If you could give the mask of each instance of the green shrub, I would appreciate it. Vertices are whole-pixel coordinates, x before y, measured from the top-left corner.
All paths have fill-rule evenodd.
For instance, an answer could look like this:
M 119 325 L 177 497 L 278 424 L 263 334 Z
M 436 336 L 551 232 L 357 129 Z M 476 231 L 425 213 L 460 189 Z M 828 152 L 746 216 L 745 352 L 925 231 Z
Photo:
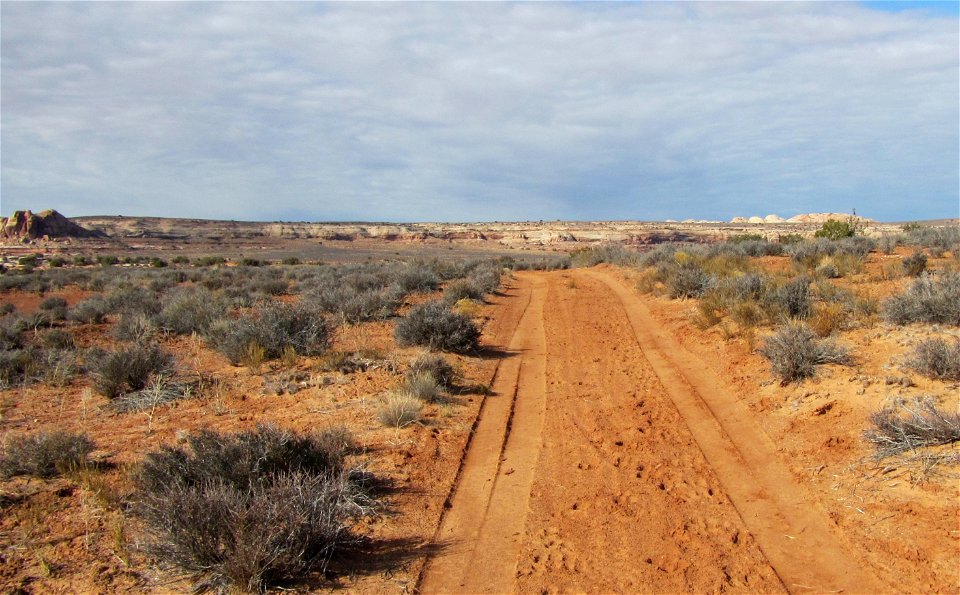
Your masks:
M 47 478 L 63 473 L 86 463 L 88 455 L 96 446 L 86 435 L 62 431 L 53 431 L 10 437 L 5 441 L 0 458 L 0 475 L 6 478 L 19 475 Z
M 469 317 L 452 311 L 442 301 L 430 301 L 413 308 L 408 315 L 398 320 L 395 329 L 395 338 L 400 346 L 418 345 L 441 350 L 462 353 L 476 350 L 479 344 L 480 331 Z
M 843 238 L 852 237 L 856 234 L 856 226 L 849 221 L 843 222 L 831 219 L 822 225 L 820 229 L 815 232 L 815 237 L 820 238 L 824 238 L 830 240 L 838 240 Z

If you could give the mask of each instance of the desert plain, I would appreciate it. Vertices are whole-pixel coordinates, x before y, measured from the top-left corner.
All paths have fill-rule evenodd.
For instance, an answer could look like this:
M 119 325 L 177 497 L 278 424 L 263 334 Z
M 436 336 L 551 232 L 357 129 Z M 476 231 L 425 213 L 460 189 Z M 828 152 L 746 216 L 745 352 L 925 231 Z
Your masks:
M 904 224 L 849 219 L 855 236 L 815 240 L 829 216 L 798 222 L 541 222 L 473 224 L 363 224 L 255 223 L 121 217 L 85 217 L 70 221 L 91 234 L 26 233 L 24 225 L 4 226 L 2 289 L 4 355 L 0 413 L 4 473 L 0 485 L 0 586 L 9 593 L 137 592 L 170 593 L 199 589 L 372 593 L 814 593 L 959 592 L 958 469 L 958 221 Z M 159 545 L 169 535 L 143 507 L 151 501 L 143 469 L 150 452 L 196 453 L 195 437 L 206 431 L 224 438 L 260 428 L 289 436 L 342 435 L 345 468 L 362 483 L 362 504 L 338 521 L 335 545 L 291 572 L 266 570 L 244 583 L 223 568 L 245 539 L 267 540 L 258 527 L 217 538 L 215 562 L 190 566 Z M 274 348 L 264 339 L 235 341 L 232 333 L 264 322 L 265 312 L 323 320 L 312 343 L 290 335 Z M 459 342 L 407 334 L 399 328 L 431 303 L 478 333 Z M 30 470 L 27 439 L 59 432 L 89 439 L 75 460 Z M 138 382 L 109 383 L 108 359 L 134 349 L 155 350 L 165 361 Z M 418 375 L 412 367 L 438 356 L 455 371 L 450 379 Z M 779 360 L 790 336 L 802 342 L 800 357 L 824 350 L 803 367 Z M 947 364 L 926 366 L 922 349 L 943 344 Z

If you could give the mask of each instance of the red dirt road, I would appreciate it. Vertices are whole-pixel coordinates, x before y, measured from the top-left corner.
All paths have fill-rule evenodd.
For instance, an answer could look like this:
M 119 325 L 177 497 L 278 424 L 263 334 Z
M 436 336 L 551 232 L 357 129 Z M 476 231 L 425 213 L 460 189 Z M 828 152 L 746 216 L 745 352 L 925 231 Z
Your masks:
M 753 414 L 691 355 L 659 328 L 634 292 L 602 270 L 579 270 L 561 273 L 516 273 L 517 294 L 507 320 L 516 321 L 515 332 L 496 332 L 508 354 L 498 369 L 491 394 L 484 403 L 436 538 L 441 551 L 426 564 L 418 585 L 422 593 L 587 592 L 874 592 L 884 590 L 825 514 L 817 498 L 795 480 Z

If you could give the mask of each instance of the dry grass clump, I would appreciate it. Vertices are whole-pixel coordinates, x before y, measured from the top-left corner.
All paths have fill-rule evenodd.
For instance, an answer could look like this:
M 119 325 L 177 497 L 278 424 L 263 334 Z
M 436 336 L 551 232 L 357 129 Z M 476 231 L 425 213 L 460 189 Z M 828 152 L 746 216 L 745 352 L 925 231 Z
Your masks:
M 807 321 L 808 324 L 817 336 L 823 338 L 831 335 L 842 328 L 849 317 L 849 313 L 842 303 L 818 303 L 813 306 L 812 314 Z
M 925 376 L 935 379 L 955 381 L 960 381 L 960 340 L 949 342 L 941 338 L 931 338 L 920 342 L 908 358 L 907 365 L 912 369 Z
M 388 427 L 393 427 L 398 429 L 417 422 L 421 419 L 423 406 L 422 402 L 415 397 L 411 395 L 403 393 L 389 395 L 383 406 L 378 413 L 378 418 L 381 423 Z
M 53 431 L 10 437 L 5 441 L 0 459 L 0 476 L 5 477 L 20 475 L 47 478 L 66 472 L 71 468 L 86 464 L 88 455 L 95 449 L 94 442 L 85 435 L 62 431 Z
M 870 420 L 873 425 L 865 434 L 866 439 L 876 446 L 878 458 L 894 455 L 924 447 L 952 443 L 960 440 L 960 413 L 943 411 L 931 397 L 922 397 L 911 401 L 901 400 L 885 407 L 871 415 Z
M 147 529 L 146 551 L 160 561 L 180 568 L 199 577 L 198 588 L 235 589 L 259 592 L 276 583 L 302 577 L 313 570 L 322 569 L 335 549 L 350 538 L 349 527 L 356 518 L 371 511 L 372 500 L 360 481 L 363 476 L 347 468 L 345 462 L 353 443 L 340 429 L 313 435 L 298 435 L 269 426 L 261 426 L 254 430 L 232 435 L 203 430 L 188 437 L 189 450 L 167 446 L 148 454 L 134 479 L 137 489 L 134 510 L 143 520 Z
M 845 365 L 851 363 L 851 357 L 845 349 L 827 340 L 819 339 L 808 326 L 800 324 L 787 324 L 768 339 L 759 352 L 770 361 L 772 372 L 785 383 L 801 380 L 813 376 L 817 365 L 832 363 Z
M 443 393 L 442 388 L 430 372 L 419 372 L 421 373 L 407 374 L 401 387 L 402 391 L 407 393 L 423 402 L 434 403 L 443 400 Z
M 430 374 L 440 387 L 448 389 L 452 387 L 459 377 L 458 371 L 440 355 L 428 353 L 422 353 L 412 360 L 407 376 L 409 377 L 417 375 Z

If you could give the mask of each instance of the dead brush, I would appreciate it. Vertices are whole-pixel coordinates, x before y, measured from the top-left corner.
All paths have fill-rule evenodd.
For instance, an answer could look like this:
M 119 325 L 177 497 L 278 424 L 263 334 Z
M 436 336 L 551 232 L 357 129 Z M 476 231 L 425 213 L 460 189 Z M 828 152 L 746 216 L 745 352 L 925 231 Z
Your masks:
M 842 328 L 847 318 L 847 312 L 842 303 L 820 303 L 814 305 L 812 314 L 807 322 L 811 329 L 815 332 L 817 336 L 823 338 L 831 335 Z
M 871 415 L 870 420 L 874 426 L 865 432 L 865 439 L 876 447 L 875 459 L 879 459 L 926 447 L 948 444 L 960 441 L 960 414 L 946 411 L 937 406 L 936 401 L 931 397 L 922 397 L 912 400 L 898 400 Z

